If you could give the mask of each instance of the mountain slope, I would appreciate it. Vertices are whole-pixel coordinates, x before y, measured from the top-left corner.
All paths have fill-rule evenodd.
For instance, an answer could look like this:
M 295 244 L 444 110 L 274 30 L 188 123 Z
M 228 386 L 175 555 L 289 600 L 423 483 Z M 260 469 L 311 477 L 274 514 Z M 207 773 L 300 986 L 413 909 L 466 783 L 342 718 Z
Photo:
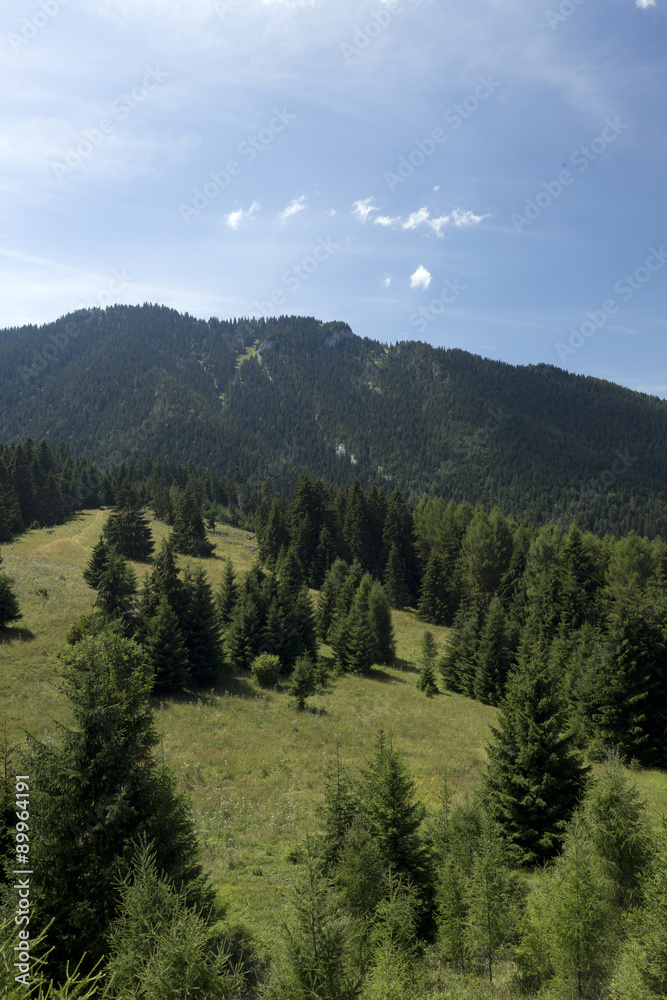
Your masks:
M 667 477 L 663 457 L 667 428 L 667 402 L 599 380 L 572 375 L 550 366 L 516 367 L 459 351 L 409 341 L 389 348 L 378 342 L 356 337 L 344 323 L 322 324 L 312 318 L 283 317 L 267 320 L 201 321 L 162 307 L 148 305 L 81 311 L 46 326 L 0 331 L 0 439 L 12 442 L 28 435 L 54 443 L 66 439 L 74 451 L 104 464 L 156 456 L 207 465 L 229 475 L 237 464 L 244 475 L 259 483 L 269 474 L 287 489 L 302 467 L 339 485 L 358 475 L 362 483 L 398 484 L 413 496 L 425 492 L 500 505 L 508 512 L 535 518 L 576 515 L 581 523 L 605 531 L 664 532 Z

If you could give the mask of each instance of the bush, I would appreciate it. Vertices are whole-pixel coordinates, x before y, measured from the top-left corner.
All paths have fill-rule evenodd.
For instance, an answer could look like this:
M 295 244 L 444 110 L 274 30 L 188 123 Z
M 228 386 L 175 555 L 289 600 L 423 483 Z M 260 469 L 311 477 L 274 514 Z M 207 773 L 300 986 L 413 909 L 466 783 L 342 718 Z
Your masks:
M 253 680 L 262 688 L 270 688 L 275 686 L 278 682 L 280 671 L 280 661 L 278 655 L 270 654 L 265 652 L 256 657 L 251 666 Z

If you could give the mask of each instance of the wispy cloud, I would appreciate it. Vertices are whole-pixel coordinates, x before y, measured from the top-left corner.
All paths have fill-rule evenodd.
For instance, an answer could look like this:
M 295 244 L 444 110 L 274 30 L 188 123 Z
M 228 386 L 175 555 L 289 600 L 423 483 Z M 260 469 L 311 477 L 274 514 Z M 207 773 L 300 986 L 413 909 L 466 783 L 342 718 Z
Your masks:
M 656 6 L 655 0 L 636 0 L 636 6 L 642 9 L 645 9 L 652 6 Z
M 287 221 L 291 217 L 306 209 L 306 203 L 305 196 L 303 195 L 294 199 L 280 212 L 276 216 L 276 221 L 283 223 Z
M 390 276 L 388 276 L 384 278 L 382 283 L 385 288 L 389 288 L 392 280 Z
M 429 287 L 431 280 L 431 273 L 421 264 L 410 277 L 410 286 L 412 289 L 421 288 L 426 289 Z
M 356 218 L 363 223 L 365 223 L 372 212 L 378 211 L 377 206 L 373 205 L 373 201 L 372 196 L 368 198 L 358 200 L 353 204 L 352 211 Z
M 259 203 L 254 199 L 249 209 L 245 210 L 241 208 L 228 214 L 226 217 L 226 224 L 232 229 L 237 230 L 243 221 L 251 217 L 253 213 L 259 209 Z
M 374 224 L 386 228 L 399 227 L 406 231 L 415 230 L 425 225 L 434 231 L 438 237 L 442 236 L 445 228 L 451 225 L 460 228 L 478 224 L 485 218 L 489 217 L 488 214 L 478 215 L 471 211 L 458 208 L 453 209 L 451 213 L 432 218 L 430 211 L 427 207 L 422 207 L 411 213 L 405 220 L 400 216 L 393 217 L 385 215 L 379 215 L 373 220 Z M 373 206 L 363 204 L 363 210 L 366 214 L 362 217 L 358 212 L 354 212 L 361 221 L 366 221 L 369 210 L 374 210 Z M 370 204 L 371 199 L 365 200 Z

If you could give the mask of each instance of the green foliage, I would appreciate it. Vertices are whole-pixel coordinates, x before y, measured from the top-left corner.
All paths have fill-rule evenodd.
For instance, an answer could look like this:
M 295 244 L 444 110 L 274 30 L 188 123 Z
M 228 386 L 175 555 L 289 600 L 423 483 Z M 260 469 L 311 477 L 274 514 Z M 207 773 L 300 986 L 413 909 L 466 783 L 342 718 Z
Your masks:
M 144 842 L 136 848 L 131 870 L 125 876 L 120 887 L 120 904 L 109 935 L 108 977 L 104 996 L 118 1000 L 181 1000 L 193 996 L 205 997 L 209 1000 L 234 1000 L 241 996 L 242 980 L 238 972 L 230 968 L 229 956 L 199 912 L 188 903 L 185 892 L 176 889 L 170 880 L 159 874 L 154 847 Z
M 435 667 L 437 655 L 437 647 L 433 635 L 430 631 L 426 630 L 422 635 L 421 644 L 421 664 L 419 676 L 416 687 L 425 693 L 427 697 L 431 697 L 439 692 L 436 679 L 436 672 Z
M 187 890 L 190 902 L 211 902 L 203 883 L 192 822 L 184 800 L 176 794 L 169 773 L 157 765 L 153 755 L 158 742 L 148 701 L 153 679 L 143 651 L 137 643 L 124 637 L 118 626 L 110 626 L 95 637 L 87 636 L 61 654 L 63 684 L 75 722 L 71 727 L 60 726 L 60 738 L 54 742 L 41 742 L 30 736 L 28 766 L 35 792 L 31 834 L 32 896 L 38 925 L 54 920 L 46 938 L 55 951 L 49 960 L 49 969 L 63 969 L 66 961 L 85 952 L 92 962 L 101 956 L 117 904 L 116 881 L 128 871 L 133 841 L 143 833 L 155 841 L 159 866 L 179 887 Z
M 142 514 L 142 506 L 135 489 L 127 479 L 121 486 L 118 493 L 115 506 L 103 529 L 103 537 L 107 545 L 114 548 L 121 555 L 130 560 L 145 562 L 153 551 L 154 545 L 147 518 Z
M 564 733 L 564 714 L 552 680 L 546 666 L 546 655 L 542 646 L 524 651 L 508 683 L 507 694 L 498 717 L 498 728 L 492 727 L 493 742 L 487 746 L 488 765 L 482 781 L 494 815 L 527 864 L 543 861 L 558 852 L 568 821 L 578 800 L 586 773 L 574 749 L 572 737 Z
M 102 535 L 94 547 L 89 560 L 82 574 L 85 581 L 92 589 L 97 589 L 99 585 L 101 577 L 107 568 L 109 559 L 108 544 L 104 536 Z
M 238 600 L 239 590 L 233 565 L 231 559 L 226 559 L 224 572 L 219 589 L 216 594 L 216 605 L 219 619 L 223 629 L 226 629 L 230 623 Z
M 133 621 L 134 600 L 137 592 L 137 579 L 133 568 L 127 560 L 121 553 L 111 549 L 108 554 L 108 560 L 106 568 L 99 578 L 96 600 L 94 606 L 110 619 L 119 616 L 126 621 Z
M 310 656 L 306 655 L 297 658 L 288 689 L 290 694 L 295 700 L 297 707 L 301 712 L 304 708 L 307 698 L 317 691 L 318 682 L 314 664 Z
M 188 683 L 190 676 L 188 653 L 176 614 L 168 603 L 167 598 L 163 596 L 160 600 L 157 610 L 150 623 L 145 645 L 149 664 L 154 674 L 154 691 L 159 694 L 172 694 L 182 690 Z
M 0 629 L 5 627 L 9 623 L 20 620 L 23 617 L 19 605 L 17 597 L 12 585 L 13 581 L 5 573 L 0 573 Z
M 253 679 L 261 688 L 270 688 L 275 686 L 278 682 L 280 674 L 280 660 L 278 656 L 264 652 L 254 659 L 251 666 Z
M 184 612 L 182 616 L 182 631 L 188 658 L 190 678 L 197 687 L 210 687 L 216 683 L 219 678 L 223 665 L 220 631 L 217 618 L 212 589 L 202 567 L 197 567 L 192 575 L 186 575 L 184 582 Z
M 377 581 L 372 584 L 368 599 L 368 613 L 369 623 L 374 636 L 376 651 L 375 661 L 384 664 L 393 664 L 395 657 L 396 646 L 390 605 L 383 588 Z

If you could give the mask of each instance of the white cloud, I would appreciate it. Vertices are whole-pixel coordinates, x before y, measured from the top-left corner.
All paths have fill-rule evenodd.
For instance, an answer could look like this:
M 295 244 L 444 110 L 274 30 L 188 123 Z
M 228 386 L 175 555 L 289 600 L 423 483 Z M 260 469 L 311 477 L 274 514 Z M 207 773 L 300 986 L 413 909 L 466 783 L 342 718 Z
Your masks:
M 651 6 L 656 6 L 655 0 L 636 0 L 636 6 L 641 9 L 645 9 Z
M 391 287 L 390 286 L 392 281 L 391 277 L 388 276 L 384 278 L 382 283 L 385 288 Z
M 285 222 L 292 216 L 297 214 L 306 208 L 305 200 L 305 196 L 303 195 L 292 200 L 287 207 L 276 215 L 276 220 L 280 222 Z
M 410 277 L 410 286 L 412 289 L 419 288 L 427 289 L 429 287 L 431 280 L 431 273 L 421 264 Z
M 415 229 L 422 224 L 428 221 L 430 217 L 430 212 L 425 206 L 415 212 L 411 213 L 407 220 L 403 224 L 403 228 L 411 230 Z
M 249 218 L 259 207 L 258 201 L 254 200 L 248 210 L 239 209 L 230 213 L 226 217 L 226 224 L 236 231 L 243 220 Z
M 352 210 L 356 218 L 363 223 L 365 223 L 371 213 L 377 211 L 377 207 L 372 204 L 373 200 L 370 196 L 369 198 L 357 200 L 353 205 Z
M 374 220 L 374 225 L 379 225 L 385 227 L 390 227 L 396 223 L 400 221 L 400 217 L 393 218 L 388 216 L 377 216 Z
M 485 218 L 489 217 L 489 213 L 482 215 L 475 215 L 472 211 L 456 208 L 451 212 L 450 220 L 455 226 L 460 227 L 477 224 Z
M 331 217 L 335 216 L 337 213 L 335 209 L 330 209 L 327 214 Z

